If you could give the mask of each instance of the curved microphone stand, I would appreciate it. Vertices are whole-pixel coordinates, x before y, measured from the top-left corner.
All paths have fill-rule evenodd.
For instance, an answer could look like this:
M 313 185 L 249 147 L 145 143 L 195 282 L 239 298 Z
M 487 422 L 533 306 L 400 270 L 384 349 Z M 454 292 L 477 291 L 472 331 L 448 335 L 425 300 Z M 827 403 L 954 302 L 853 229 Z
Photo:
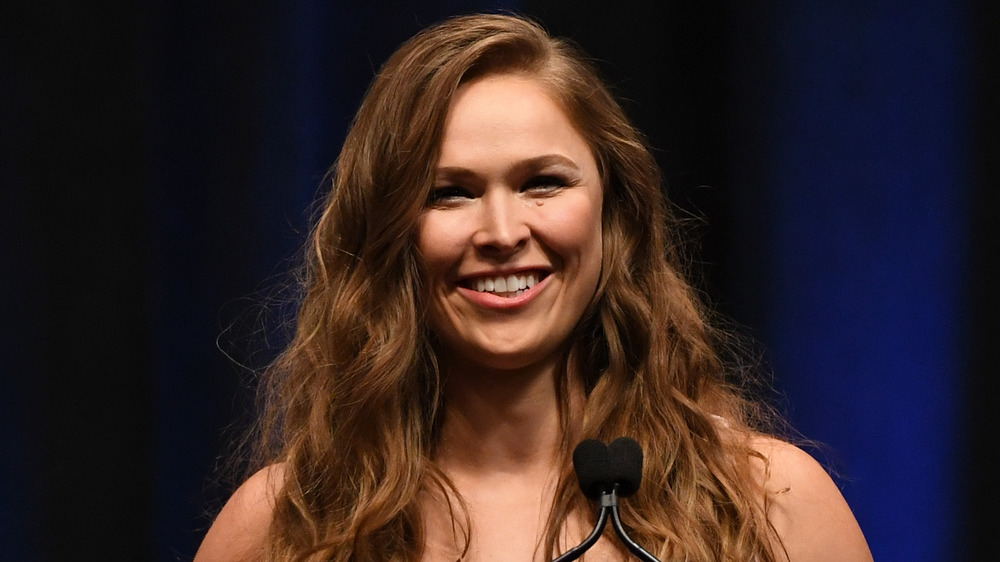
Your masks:
M 605 505 L 602 497 L 602 503 L 597 522 L 591 534 L 579 545 L 571 549 L 554 560 L 553 562 L 568 562 L 576 560 L 586 552 L 600 537 L 606 525 L 608 518 L 609 506 Z
M 571 549 L 557 558 L 552 562 L 570 562 L 576 560 L 595 544 L 604 530 L 610 512 L 613 527 L 619 537 L 629 550 L 640 560 L 644 562 L 660 562 L 656 557 L 644 549 L 628 536 L 621 521 L 619 507 L 619 498 L 616 485 L 610 492 L 603 493 L 600 499 L 600 509 L 597 522 L 593 531 L 581 544 Z
M 642 451 L 637 442 L 631 438 L 621 437 L 608 445 L 593 439 L 583 441 L 574 449 L 573 462 L 584 494 L 592 500 L 599 499 L 600 509 L 594 529 L 582 543 L 557 558 L 552 562 L 570 562 L 576 560 L 597 542 L 604 530 L 610 513 L 614 530 L 630 552 L 643 562 L 660 562 L 657 558 L 644 549 L 629 537 L 621 521 L 619 504 L 620 498 L 633 494 L 638 490 L 641 481 Z
M 660 562 L 657 558 L 643 548 L 628 536 L 621 521 L 617 493 L 617 484 L 614 490 L 608 495 L 609 501 L 612 505 L 610 509 L 612 517 L 612 521 L 613 527 L 619 537 L 629 550 L 640 560 L 644 562 Z M 602 513 L 604 510 L 604 497 L 602 497 Z

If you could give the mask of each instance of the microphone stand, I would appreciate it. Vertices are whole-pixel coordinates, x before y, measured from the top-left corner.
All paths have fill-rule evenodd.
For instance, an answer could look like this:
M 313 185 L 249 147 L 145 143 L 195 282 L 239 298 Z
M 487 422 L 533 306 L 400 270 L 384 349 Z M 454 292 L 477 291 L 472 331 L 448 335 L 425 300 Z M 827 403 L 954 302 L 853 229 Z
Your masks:
M 601 507 L 598 515 L 598 519 L 592 532 L 581 544 L 571 549 L 554 560 L 553 562 L 568 562 L 575 561 L 587 551 L 600 537 L 606 525 L 608 518 L 609 506 L 605 504 L 605 499 L 610 495 L 606 494 L 602 494 L 601 501 Z
M 615 484 L 610 492 L 602 492 L 600 500 L 600 509 L 597 522 L 593 531 L 581 544 L 571 549 L 557 558 L 552 562 L 570 562 L 576 560 L 596 542 L 604 530 L 610 512 L 614 530 L 625 545 L 638 559 L 644 562 L 660 562 L 657 558 L 640 546 L 628 536 L 621 521 L 619 507 L 618 484 Z
M 619 507 L 619 499 L 617 493 L 617 483 L 611 493 L 603 495 L 601 499 L 602 509 L 606 499 L 606 497 L 611 505 L 612 524 L 614 529 L 622 541 L 631 552 L 640 560 L 644 562 L 660 562 L 657 558 L 643 548 L 628 536 L 621 521 Z

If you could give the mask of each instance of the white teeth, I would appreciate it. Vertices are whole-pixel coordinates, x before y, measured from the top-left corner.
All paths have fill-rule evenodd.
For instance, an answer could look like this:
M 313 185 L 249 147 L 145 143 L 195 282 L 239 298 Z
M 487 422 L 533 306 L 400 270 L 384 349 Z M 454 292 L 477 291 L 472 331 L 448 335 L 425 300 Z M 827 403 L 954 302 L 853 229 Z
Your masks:
M 534 273 L 530 273 L 526 275 L 518 275 L 500 276 L 489 278 L 479 278 L 475 280 L 475 290 L 479 292 L 506 293 L 510 292 L 516 295 L 523 293 L 524 290 L 529 289 L 538 283 L 538 275 Z

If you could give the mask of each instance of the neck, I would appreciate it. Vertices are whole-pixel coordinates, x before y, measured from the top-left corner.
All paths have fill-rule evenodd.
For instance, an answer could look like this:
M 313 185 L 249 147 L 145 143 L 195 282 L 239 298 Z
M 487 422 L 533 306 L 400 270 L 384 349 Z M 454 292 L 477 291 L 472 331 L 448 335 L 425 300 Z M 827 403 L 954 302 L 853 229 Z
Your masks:
M 561 358 L 543 364 L 515 370 L 498 370 L 474 366 L 467 363 L 450 362 L 446 369 L 447 379 L 445 386 L 446 412 L 436 456 L 442 468 L 452 473 L 477 474 L 487 473 L 526 474 L 549 473 L 559 462 L 564 431 L 560 420 L 558 387 L 563 368 Z

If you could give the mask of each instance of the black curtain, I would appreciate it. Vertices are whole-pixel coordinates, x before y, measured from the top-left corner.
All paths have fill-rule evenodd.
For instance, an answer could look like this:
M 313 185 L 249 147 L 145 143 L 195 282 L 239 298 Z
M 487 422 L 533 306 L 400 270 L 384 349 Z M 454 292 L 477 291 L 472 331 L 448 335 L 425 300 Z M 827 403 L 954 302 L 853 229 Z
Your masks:
M 223 461 L 251 416 L 254 372 L 282 345 L 283 288 L 309 221 L 310 208 L 372 73 L 404 38 L 447 15 L 481 9 L 515 9 L 537 16 L 555 32 L 575 38 L 594 57 L 635 121 L 647 133 L 667 176 L 670 196 L 693 221 L 704 288 L 712 301 L 768 345 L 767 264 L 758 247 L 741 243 L 768 230 L 758 220 L 769 201 L 733 189 L 741 173 L 765 177 L 767 165 L 740 146 L 739 136 L 754 118 L 741 112 L 760 91 L 738 89 L 749 29 L 765 29 L 774 19 L 774 5 L 754 12 L 725 1 L 624 3 L 593 7 L 561 1 L 509 3 L 468 2 L 398 3 L 358 6 L 302 0 L 277 6 L 259 2 L 152 2 L 105 6 L 68 2 L 15 2 L 0 7 L 0 260 L 0 550 L 10 560 L 189 560 L 219 504 L 230 492 Z M 975 178 L 970 207 L 969 275 L 964 310 L 969 322 L 962 413 L 967 432 L 953 437 L 965 447 L 961 508 L 964 532 L 954 541 L 972 561 L 993 550 L 985 528 L 995 501 L 989 450 L 995 436 L 991 400 L 996 394 L 993 341 L 997 302 L 997 151 L 996 16 L 983 5 L 969 10 L 975 56 L 964 62 L 974 77 L 975 107 L 970 107 L 970 162 Z M 753 53 L 767 69 L 768 44 Z
M 90 8 L 42 3 L 31 6 L 5 5 L 0 16 L 2 175 L 2 208 L 3 300 L 0 343 L 3 383 L 2 489 L 0 539 L 5 557 L 18 560 L 69 559 L 100 551 L 119 559 L 150 559 L 154 503 L 155 405 L 149 292 L 152 236 L 145 207 L 150 196 L 145 115 L 148 42 L 140 26 L 143 14 L 132 7 L 106 13 Z

